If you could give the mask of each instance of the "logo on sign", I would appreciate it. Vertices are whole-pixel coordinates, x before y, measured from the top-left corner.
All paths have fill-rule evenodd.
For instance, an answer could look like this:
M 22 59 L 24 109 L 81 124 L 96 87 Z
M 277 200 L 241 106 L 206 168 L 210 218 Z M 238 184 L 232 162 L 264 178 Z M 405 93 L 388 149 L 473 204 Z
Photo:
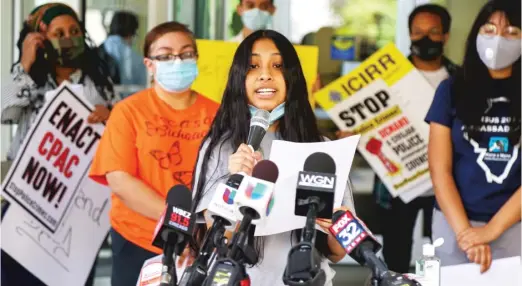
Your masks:
M 234 199 L 236 195 L 236 191 L 234 190 L 231 191 L 229 188 L 226 188 L 223 194 L 223 201 L 228 204 L 230 205 L 234 204 Z
M 246 188 L 246 189 L 245 193 L 247 197 L 252 199 L 255 200 L 261 199 L 265 194 L 267 191 L 267 186 L 261 183 L 257 183 L 255 186 L 249 183 Z
M 301 173 L 299 177 L 299 180 L 298 185 L 303 186 L 313 187 L 326 188 L 330 188 L 330 189 L 334 188 L 335 178 L 336 177 L 330 176 L 311 174 L 305 174 Z

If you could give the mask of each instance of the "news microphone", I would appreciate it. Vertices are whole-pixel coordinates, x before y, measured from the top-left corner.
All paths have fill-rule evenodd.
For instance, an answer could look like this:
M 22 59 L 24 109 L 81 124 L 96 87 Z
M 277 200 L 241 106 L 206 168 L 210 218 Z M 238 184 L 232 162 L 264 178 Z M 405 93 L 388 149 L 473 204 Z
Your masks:
M 187 267 L 180 280 L 179 286 L 198 286 L 202 285 L 207 276 L 209 261 L 213 253 L 215 248 L 224 248 L 226 251 L 225 233 L 225 229 L 235 229 L 236 223 L 235 211 L 236 207 L 234 201 L 236 194 L 244 176 L 240 174 L 234 174 L 229 177 L 226 184 L 220 183 L 217 188 L 205 214 L 207 221 L 214 221 L 211 227 L 207 232 L 199 252 L 198 256 L 192 265 Z
M 162 268 L 160 286 L 172 286 L 177 284 L 176 270 L 174 264 L 175 259 L 174 255 L 181 255 L 192 234 L 195 221 L 195 216 L 190 212 L 192 205 L 192 195 L 189 189 L 183 185 L 176 185 L 169 190 L 166 201 L 166 206 L 162 215 L 159 220 L 154 233 L 152 245 L 163 249 Z
M 273 194 L 275 186 L 279 173 L 277 166 L 271 160 L 262 160 L 256 164 L 252 172 L 252 176 L 244 179 L 239 188 L 235 199 L 236 207 L 236 218 L 244 223 L 246 219 L 250 225 L 250 223 L 255 225 L 263 221 L 271 212 L 274 202 L 274 198 Z
M 332 217 L 334 205 L 334 199 L 336 180 L 336 166 L 332 157 L 325 153 L 317 152 L 310 155 L 305 161 L 303 171 L 299 172 L 296 190 L 295 209 L 294 214 L 298 216 L 307 216 L 310 207 L 313 203 L 316 208 L 316 217 L 328 219 Z
M 252 117 L 250 122 L 250 126 L 249 133 L 247 139 L 247 145 L 251 147 L 255 151 L 259 149 L 262 140 L 265 135 L 267 130 L 269 127 L 269 122 L 270 114 L 267 110 L 258 109 Z

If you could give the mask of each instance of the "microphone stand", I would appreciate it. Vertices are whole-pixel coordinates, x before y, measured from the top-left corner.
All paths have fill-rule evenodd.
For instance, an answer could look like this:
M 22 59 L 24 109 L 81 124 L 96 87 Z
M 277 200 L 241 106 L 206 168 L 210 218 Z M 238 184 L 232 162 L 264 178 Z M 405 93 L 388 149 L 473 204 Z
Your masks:
M 371 286 L 390 286 L 394 285 L 409 286 L 421 286 L 417 282 L 406 277 L 393 271 L 389 271 L 385 263 L 374 254 L 371 248 L 360 248 L 361 254 L 360 256 L 364 257 L 365 261 L 366 261 L 365 265 L 371 269 L 372 273 L 371 282 Z
M 227 285 L 231 286 L 242 285 L 241 282 L 246 282 L 250 283 L 250 279 L 246 271 L 244 264 L 246 263 L 253 264 L 257 263 L 258 258 L 253 248 L 248 243 L 248 232 L 249 232 L 253 215 L 251 209 L 246 209 L 245 213 L 238 230 L 233 236 L 230 250 L 227 257 L 217 260 L 215 264 L 203 285 L 207 286 L 214 285 L 213 283 L 219 281 L 219 285 Z
M 221 218 L 216 218 L 212 227 L 205 237 L 201 248 L 199 254 L 197 258 L 191 266 L 186 269 L 182 276 L 180 280 L 179 286 L 198 286 L 202 284 L 207 276 L 208 267 L 209 259 L 211 258 L 214 248 L 219 244 L 215 243 L 223 238 L 225 231 L 225 224 Z
M 321 256 L 315 248 L 315 240 L 316 236 L 315 223 L 317 215 L 317 210 L 320 204 L 320 201 L 318 197 L 311 197 L 308 201 L 309 207 L 307 213 L 306 224 L 302 231 L 301 241 L 289 251 L 287 266 L 283 275 L 283 281 L 285 285 L 294 286 L 321 286 L 325 284 L 326 280 L 325 272 L 320 268 Z
M 163 264 L 160 281 L 160 286 L 173 286 L 177 285 L 177 276 L 176 269 L 174 265 L 175 261 L 174 254 L 178 252 L 179 240 L 178 234 L 172 232 L 168 232 L 164 243 L 163 250 L 162 264 Z

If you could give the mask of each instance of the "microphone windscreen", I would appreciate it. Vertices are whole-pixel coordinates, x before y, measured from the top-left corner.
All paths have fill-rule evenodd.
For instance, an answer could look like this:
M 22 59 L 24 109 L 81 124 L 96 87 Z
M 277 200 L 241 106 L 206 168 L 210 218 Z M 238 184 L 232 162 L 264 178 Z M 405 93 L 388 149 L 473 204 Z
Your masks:
M 274 183 L 277 181 L 279 175 L 278 168 L 276 164 L 269 160 L 263 160 L 259 162 L 255 165 L 255 166 L 252 173 L 252 177 L 253 177 L 266 181 Z
M 305 161 L 303 171 L 307 172 L 311 172 L 326 173 L 335 174 L 336 170 L 336 166 L 334 161 L 332 157 L 325 153 L 321 152 L 317 152 L 310 155 Z
M 192 194 L 190 190 L 184 185 L 179 184 L 172 187 L 169 191 L 167 195 L 166 202 L 168 205 L 177 207 L 177 208 L 185 210 L 191 210 L 192 204 Z
M 339 210 L 335 212 L 332 216 L 332 222 L 334 223 L 340 219 L 343 215 L 345 212 L 346 211 Z
M 262 127 L 265 131 L 269 128 L 269 122 L 270 114 L 267 110 L 258 109 L 252 117 L 250 123 L 250 127 L 254 126 L 258 126 Z

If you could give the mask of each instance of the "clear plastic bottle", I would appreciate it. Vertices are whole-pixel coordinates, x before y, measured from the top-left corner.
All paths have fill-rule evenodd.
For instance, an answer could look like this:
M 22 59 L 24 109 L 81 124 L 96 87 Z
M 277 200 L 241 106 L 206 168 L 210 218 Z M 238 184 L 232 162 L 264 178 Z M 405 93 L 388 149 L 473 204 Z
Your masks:
M 440 274 L 441 262 L 439 258 L 435 256 L 435 248 L 438 247 L 444 243 L 444 238 L 439 238 L 433 244 L 423 244 L 423 256 L 416 261 L 416 275 L 421 277 L 422 283 L 421 281 L 422 286 L 441 286 L 440 278 Z

